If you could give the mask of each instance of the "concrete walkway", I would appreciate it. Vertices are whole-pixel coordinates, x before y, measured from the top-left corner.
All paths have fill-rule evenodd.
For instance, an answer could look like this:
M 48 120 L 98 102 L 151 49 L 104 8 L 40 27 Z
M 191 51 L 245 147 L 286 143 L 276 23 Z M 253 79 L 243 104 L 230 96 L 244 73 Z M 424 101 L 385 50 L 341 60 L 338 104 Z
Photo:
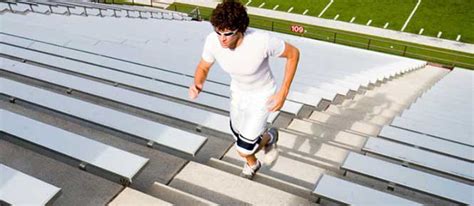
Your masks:
M 374 27 L 338 21 L 331 20 L 309 16 L 278 11 L 267 9 L 263 9 L 252 7 L 247 7 L 249 14 L 279 19 L 283 19 L 302 23 L 312 25 L 335 29 L 345 31 L 377 36 L 401 41 L 446 49 L 474 54 L 474 44 L 470 44 L 432 37 L 424 36 L 411 33 L 396 31 Z M 174 2 L 196 5 L 198 6 L 215 8 L 218 2 L 214 0 L 177 0 Z

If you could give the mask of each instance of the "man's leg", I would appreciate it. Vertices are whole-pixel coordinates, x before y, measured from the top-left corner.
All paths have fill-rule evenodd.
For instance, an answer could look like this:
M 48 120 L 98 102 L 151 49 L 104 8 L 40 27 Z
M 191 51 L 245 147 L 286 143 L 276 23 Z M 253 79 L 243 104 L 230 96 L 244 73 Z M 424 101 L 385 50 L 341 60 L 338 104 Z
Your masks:
M 238 152 L 240 156 L 244 158 L 249 166 L 253 166 L 257 163 L 257 159 L 255 155 L 258 152 L 263 148 L 264 148 L 266 144 L 270 141 L 270 135 L 266 132 L 262 135 L 262 139 L 259 145 L 259 146 L 255 152 L 249 155 L 247 154 L 241 153 L 239 150 Z
M 266 129 L 266 122 L 269 115 L 267 105 L 268 97 L 272 95 L 275 92 L 272 90 L 267 92 L 261 93 L 244 94 L 234 93 L 232 95 L 231 110 L 231 129 L 235 136 L 237 150 L 240 156 L 244 158 L 245 162 L 241 176 L 251 179 L 259 169 L 262 163 L 254 155 L 267 145 L 272 140 Z

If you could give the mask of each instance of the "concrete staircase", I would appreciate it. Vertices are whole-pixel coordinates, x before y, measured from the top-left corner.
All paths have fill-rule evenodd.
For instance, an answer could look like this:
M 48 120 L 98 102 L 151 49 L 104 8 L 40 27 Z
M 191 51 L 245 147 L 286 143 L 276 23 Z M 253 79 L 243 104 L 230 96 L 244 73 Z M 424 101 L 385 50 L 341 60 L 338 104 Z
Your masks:
M 387 192 L 384 188 L 375 184 L 372 179 L 359 179 L 355 177 L 345 176 L 340 167 L 350 152 L 362 153 L 361 149 L 369 137 L 377 136 L 383 125 L 389 124 L 393 118 L 401 113 L 425 91 L 448 72 L 448 70 L 427 66 L 421 69 L 387 80 L 374 88 L 345 101 L 338 105 L 331 105 L 326 111 L 314 111 L 308 118 L 300 119 L 294 118 L 287 128 L 280 128 L 279 157 L 273 164 L 263 166 L 253 180 L 244 179 L 238 176 L 244 163 L 232 145 L 222 157 L 213 157 L 207 162 L 190 161 L 181 168 L 169 182 L 165 183 L 156 182 L 147 189 L 142 188 L 137 191 L 126 188 L 111 201 L 111 205 L 125 204 L 133 200 L 134 202 L 185 205 L 213 205 L 217 204 L 228 205 L 242 204 L 263 205 L 298 205 L 335 204 L 326 200 L 317 201 L 317 197 L 313 195 L 312 191 L 323 174 L 337 177 L 382 191 Z M 415 193 L 391 193 L 397 196 L 422 203 L 445 203 L 438 200 L 419 196 Z M 256 157 L 263 158 L 263 152 L 259 152 Z
M 344 175 L 340 167 L 350 151 L 360 153 L 368 137 L 377 136 L 383 125 L 389 124 L 391 120 L 405 109 L 433 84 L 445 75 L 448 70 L 426 66 L 426 67 L 383 82 L 382 84 L 339 105 L 332 105 L 325 111 L 315 111 L 306 119 L 294 119 L 287 128 L 280 128 L 279 157 L 273 165 L 263 166 L 253 181 L 237 177 L 244 163 L 232 146 L 221 159 L 212 158 L 205 164 L 192 161 L 185 165 L 167 185 L 156 183 L 148 193 L 155 193 L 155 196 L 174 204 L 182 205 L 189 204 L 209 205 L 216 204 L 251 204 L 260 205 L 264 204 L 279 205 L 309 205 L 316 204 L 316 198 L 311 193 L 322 174 L 327 174 L 351 181 L 383 191 L 383 188 L 377 188 L 371 180 L 362 180 Z M 416 194 L 394 193 L 398 196 L 423 203 L 441 203 L 436 199 L 430 199 Z M 326 204 L 334 202 L 317 202 L 322 204 Z M 262 159 L 261 152 L 256 155 Z
M 279 187 L 295 195 L 308 198 L 303 191 L 311 191 L 322 174 L 328 174 L 334 176 L 342 176 L 343 172 L 339 168 L 350 151 L 359 152 L 369 136 L 377 136 L 383 125 L 389 124 L 394 117 L 400 114 L 425 91 L 448 72 L 448 70 L 426 66 L 426 67 L 389 80 L 363 94 L 356 95 L 353 99 L 344 101 L 341 105 L 332 105 L 325 111 L 314 111 L 308 119 L 294 119 L 287 128 L 280 128 L 280 139 L 279 144 L 280 156 L 273 165 L 261 168 L 260 175 L 271 177 L 287 184 Z M 244 163 L 233 146 L 221 160 L 240 168 Z M 256 177 L 254 181 L 263 184 L 270 184 Z M 257 156 L 262 159 L 263 155 L 261 151 Z M 414 196 L 404 198 L 418 200 Z

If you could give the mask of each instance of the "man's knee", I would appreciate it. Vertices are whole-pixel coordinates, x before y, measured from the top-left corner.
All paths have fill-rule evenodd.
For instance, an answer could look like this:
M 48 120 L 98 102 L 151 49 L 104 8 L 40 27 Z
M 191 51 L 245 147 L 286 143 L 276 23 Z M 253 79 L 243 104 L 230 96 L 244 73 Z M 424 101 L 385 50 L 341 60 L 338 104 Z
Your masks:
M 243 153 L 238 150 L 237 149 L 238 154 L 243 158 L 246 158 L 253 155 L 255 154 L 251 154 Z
M 258 137 L 254 140 L 243 139 L 245 138 L 241 136 L 239 136 L 235 144 L 238 152 L 240 156 L 245 157 L 255 154 L 259 147 L 261 140 L 261 136 Z

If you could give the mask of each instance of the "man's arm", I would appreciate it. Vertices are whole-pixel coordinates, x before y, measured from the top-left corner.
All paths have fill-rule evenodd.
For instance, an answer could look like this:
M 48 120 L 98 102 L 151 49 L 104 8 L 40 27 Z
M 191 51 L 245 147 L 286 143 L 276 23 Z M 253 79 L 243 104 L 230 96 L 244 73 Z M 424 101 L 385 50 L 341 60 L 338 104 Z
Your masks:
M 299 59 L 300 54 L 298 49 L 292 45 L 288 43 L 285 42 L 285 49 L 281 56 L 279 57 L 285 58 L 287 59 L 285 69 L 284 79 L 280 89 L 276 94 L 271 97 L 270 97 L 269 101 L 273 102 L 273 104 L 269 110 L 273 112 L 280 110 L 282 108 L 287 96 L 289 92 L 290 87 L 295 75 Z
M 194 82 L 189 88 L 189 96 L 191 99 L 195 99 L 202 90 L 203 86 L 204 83 L 207 77 L 209 71 L 212 65 L 212 63 L 209 63 L 202 59 L 201 59 L 198 65 L 197 66 L 194 77 Z

